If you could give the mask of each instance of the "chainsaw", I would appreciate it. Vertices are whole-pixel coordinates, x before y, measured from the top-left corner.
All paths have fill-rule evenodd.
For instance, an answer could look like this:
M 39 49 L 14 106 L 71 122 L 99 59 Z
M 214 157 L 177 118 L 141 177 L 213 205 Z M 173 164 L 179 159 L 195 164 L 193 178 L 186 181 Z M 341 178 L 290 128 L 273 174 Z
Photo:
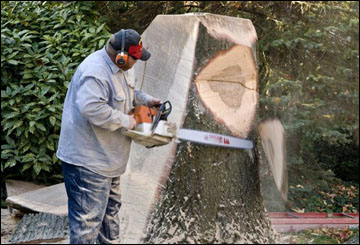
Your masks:
M 137 106 L 130 111 L 129 115 L 133 115 L 136 121 L 136 127 L 132 130 L 125 130 L 123 134 L 132 138 L 135 142 L 148 148 L 165 145 L 169 143 L 174 139 L 178 139 L 184 141 L 188 141 L 201 144 L 244 149 L 252 149 L 253 145 L 252 141 L 235 137 L 215 133 L 199 131 L 190 129 L 184 129 L 182 128 L 178 129 L 175 123 L 166 120 L 171 112 L 172 108 L 170 101 L 167 101 L 163 103 L 151 108 L 143 105 Z

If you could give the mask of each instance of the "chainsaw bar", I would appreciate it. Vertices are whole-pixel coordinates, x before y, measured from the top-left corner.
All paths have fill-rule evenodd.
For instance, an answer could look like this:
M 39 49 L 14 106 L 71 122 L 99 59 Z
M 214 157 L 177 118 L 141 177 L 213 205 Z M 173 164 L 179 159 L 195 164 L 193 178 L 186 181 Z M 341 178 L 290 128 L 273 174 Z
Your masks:
M 177 138 L 181 140 L 194 142 L 202 144 L 212 145 L 219 146 L 234 148 L 247 149 L 252 149 L 253 145 L 252 141 L 225 135 L 213 133 L 194 130 L 188 129 L 179 129 L 177 133 Z

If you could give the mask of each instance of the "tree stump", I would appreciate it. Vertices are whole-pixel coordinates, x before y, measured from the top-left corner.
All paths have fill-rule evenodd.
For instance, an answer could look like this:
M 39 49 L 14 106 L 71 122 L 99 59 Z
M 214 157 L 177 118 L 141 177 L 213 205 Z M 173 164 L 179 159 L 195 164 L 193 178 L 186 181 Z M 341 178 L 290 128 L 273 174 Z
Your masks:
M 256 116 L 258 99 L 257 86 L 257 71 L 255 53 L 256 32 L 250 20 L 210 14 L 195 14 L 190 15 L 158 15 L 142 35 L 144 45 L 153 55 L 148 63 L 138 62 L 128 76 L 135 81 L 135 86 L 163 100 L 170 100 L 174 110 L 167 120 L 177 123 L 178 128 L 186 128 L 236 136 L 252 140 L 255 146 L 253 150 L 243 150 L 202 145 L 186 142 L 173 142 L 165 146 L 149 149 L 133 144 L 128 168 L 122 179 L 124 207 L 121 212 L 123 242 L 168 243 L 275 243 L 277 238 L 264 209 L 260 188 L 258 155 L 256 149 L 257 145 Z

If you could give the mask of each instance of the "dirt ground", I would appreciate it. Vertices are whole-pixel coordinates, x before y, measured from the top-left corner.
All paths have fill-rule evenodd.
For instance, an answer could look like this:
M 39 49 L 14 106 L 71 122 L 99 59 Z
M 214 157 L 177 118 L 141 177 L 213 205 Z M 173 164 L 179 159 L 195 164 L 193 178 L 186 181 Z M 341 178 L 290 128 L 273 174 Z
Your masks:
M 9 244 L 10 242 L 10 240 L 18 222 L 20 221 L 20 218 L 16 218 L 11 216 L 8 209 L 1 209 L 1 244 Z
M 21 219 L 21 217 L 17 217 L 13 215 L 11 215 L 8 209 L 1 209 L 1 244 L 11 244 L 11 242 L 10 241 L 18 223 Z M 56 242 L 42 242 L 37 244 L 55 244 L 53 243 L 60 244 L 69 244 L 69 238 Z M 288 237 L 284 236 L 284 238 L 281 244 L 288 243 Z

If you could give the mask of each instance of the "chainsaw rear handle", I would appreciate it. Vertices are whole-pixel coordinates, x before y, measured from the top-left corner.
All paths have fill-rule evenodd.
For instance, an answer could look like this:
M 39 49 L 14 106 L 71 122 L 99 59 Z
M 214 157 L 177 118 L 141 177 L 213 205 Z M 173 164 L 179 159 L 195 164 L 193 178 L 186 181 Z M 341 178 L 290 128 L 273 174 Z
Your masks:
M 159 113 L 161 114 L 160 116 L 160 120 L 167 120 L 168 115 L 170 114 L 172 110 L 172 106 L 170 102 L 171 101 L 166 101 L 160 106 Z M 168 108 L 166 108 L 166 105 L 168 105 Z
M 172 109 L 172 105 L 171 105 L 170 101 L 165 101 L 160 107 L 158 112 L 152 124 L 151 129 L 151 131 L 153 134 L 160 120 L 167 120 L 168 115 L 170 114 Z M 168 108 L 167 106 L 168 104 Z

